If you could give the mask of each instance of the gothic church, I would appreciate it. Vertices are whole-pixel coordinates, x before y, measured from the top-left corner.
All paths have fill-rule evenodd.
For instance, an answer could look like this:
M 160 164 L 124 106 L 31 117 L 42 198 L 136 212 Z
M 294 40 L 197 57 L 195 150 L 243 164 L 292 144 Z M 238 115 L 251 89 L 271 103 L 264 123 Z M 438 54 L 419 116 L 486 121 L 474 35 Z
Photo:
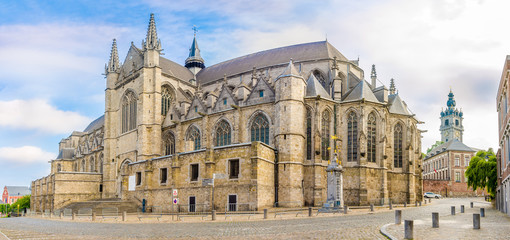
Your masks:
M 421 133 L 417 126 L 420 122 L 400 97 L 392 79 L 389 90 L 384 86 L 376 86 L 377 74 L 373 64 L 369 81 L 365 80 L 364 71 L 358 65 L 358 61 L 349 60 L 327 41 L 307 43 L 267 50 L 239 57 L 210 66 L 202 59 L 195 35 L 184 66 L 162 57 L 162 44 L 158 38 L 154 16 L 151 15 L 146 37 L 141 46 L 131 45 L 124 61 L 120 63 L 115 39 L 106 68 L 105 113 L 82 131 L 76 131 L 59 143 L 59 156 L 51 161 L 51 174 L 32 182 L 32 210 L 40 211 L 60 209 L 72 203 L 104 199 L 114 199 L 162 207 L 163 211 L 174 211 L 173 200 L 183 206 L 201 206 L 222 211 L 230 204 L 258 209 L 276 206 L 290 207 L 321 206 L 326 200 L 326 167 L 337 152 L 344 171 L 344 202 L 349 205 L 359 205 L 413 202 L 422 198 Z M 210 184 L 214 180 L 214 192 Z

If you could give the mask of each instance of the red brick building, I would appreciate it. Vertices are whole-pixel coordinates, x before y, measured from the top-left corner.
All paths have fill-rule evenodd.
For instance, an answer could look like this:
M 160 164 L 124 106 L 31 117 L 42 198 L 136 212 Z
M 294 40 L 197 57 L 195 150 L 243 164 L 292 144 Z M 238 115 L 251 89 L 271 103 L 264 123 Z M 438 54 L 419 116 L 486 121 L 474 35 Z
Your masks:
M 11 204 L 15 202 L 19 199 L 26 195 L 30 195 L 31 192 L 29 188 L 24 186 L 5 186 L 4 189 L 2 196 L 2 202 L 6 203 Z
M 507 55 L 505 61 L 500 81 L 496 100 L 497 104 L 499 132 L 499 145 L 497 170 L 498 174 L 498 186 L 496 192 L 496 206 L 500 211 L 510 215 L 510 166 L 510 119 L 508 103 L 510 94 L 509 87 L 510 63 L 510 55 Z
M 467 179 L 465 175 L 466 170 L 472 157 L 476 154 L 477 150 L 467 146 L 462 142 L 464 129 L 462 124 L 463 118 L 463 114 L 462 110 L 457 109 L 453 93 L 450 89 L 447 102 L 447 108 L 440 114 L 441 124 L 440 128 L 442 144 L 434 147 L 428 151 L 423 161 L 423 192 L 432 192 L 440 194 L 445 197 L 453 197 L 476 196 L 484 194 L 481 190 L 476 192 L 472 191 L 472 189 L 467 187 Z

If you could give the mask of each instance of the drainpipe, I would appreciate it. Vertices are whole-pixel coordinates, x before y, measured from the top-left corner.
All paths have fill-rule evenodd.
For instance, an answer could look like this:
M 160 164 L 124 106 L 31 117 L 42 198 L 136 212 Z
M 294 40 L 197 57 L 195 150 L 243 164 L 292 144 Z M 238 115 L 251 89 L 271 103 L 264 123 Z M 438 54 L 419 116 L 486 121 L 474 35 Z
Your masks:
M 276 206 L 276 204 L 278 201 L 278 167 L 279 169 L 278 162 L 278 150 L 275 150 L 274 153 L 275 153 L 275 157 L 274 174 L 274 178 L 275 196 L 274 201 L 275 201 L 273 206 Z

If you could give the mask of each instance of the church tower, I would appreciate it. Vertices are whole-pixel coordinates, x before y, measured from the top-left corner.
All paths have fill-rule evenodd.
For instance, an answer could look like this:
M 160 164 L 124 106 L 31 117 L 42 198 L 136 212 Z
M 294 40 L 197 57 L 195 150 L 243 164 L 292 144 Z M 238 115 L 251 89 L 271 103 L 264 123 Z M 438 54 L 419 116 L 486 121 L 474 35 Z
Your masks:
M 441 111 L 441 124 L 440 128 L 441 134 L 441 141 L 447 142 L 453 139 L 458 139 L 461 143 L 463 140 L 463 132 L 464 130 L 462 122 L 463 118 L 463 111 L 456 109 L 456 103 L 454 99 L 454 95 L 450 89 L 450 93 L 448 95 L 447 107 L 445 111 Z
M 195 76 L 201 69 L 205 68 L 204 61 L 201 56 L 200 52 L 196 38 L 196 34 L 197 30 L 196 27 L 193 28 L 194 32 L 194 38 L 191 46 L 189 50 L 189 56 L 186 60 L 185 63 L 185 67 L 188 68 Z

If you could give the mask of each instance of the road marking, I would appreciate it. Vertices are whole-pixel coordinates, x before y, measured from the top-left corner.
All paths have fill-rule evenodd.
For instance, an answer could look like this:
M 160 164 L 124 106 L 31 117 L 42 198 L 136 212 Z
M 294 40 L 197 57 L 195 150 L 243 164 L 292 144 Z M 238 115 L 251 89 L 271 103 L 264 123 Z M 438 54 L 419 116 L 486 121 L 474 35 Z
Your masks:
M 11 239 L 4 234 L 4 233 L 0 231 L 0 233 L 5 239 L 9 240 Z

